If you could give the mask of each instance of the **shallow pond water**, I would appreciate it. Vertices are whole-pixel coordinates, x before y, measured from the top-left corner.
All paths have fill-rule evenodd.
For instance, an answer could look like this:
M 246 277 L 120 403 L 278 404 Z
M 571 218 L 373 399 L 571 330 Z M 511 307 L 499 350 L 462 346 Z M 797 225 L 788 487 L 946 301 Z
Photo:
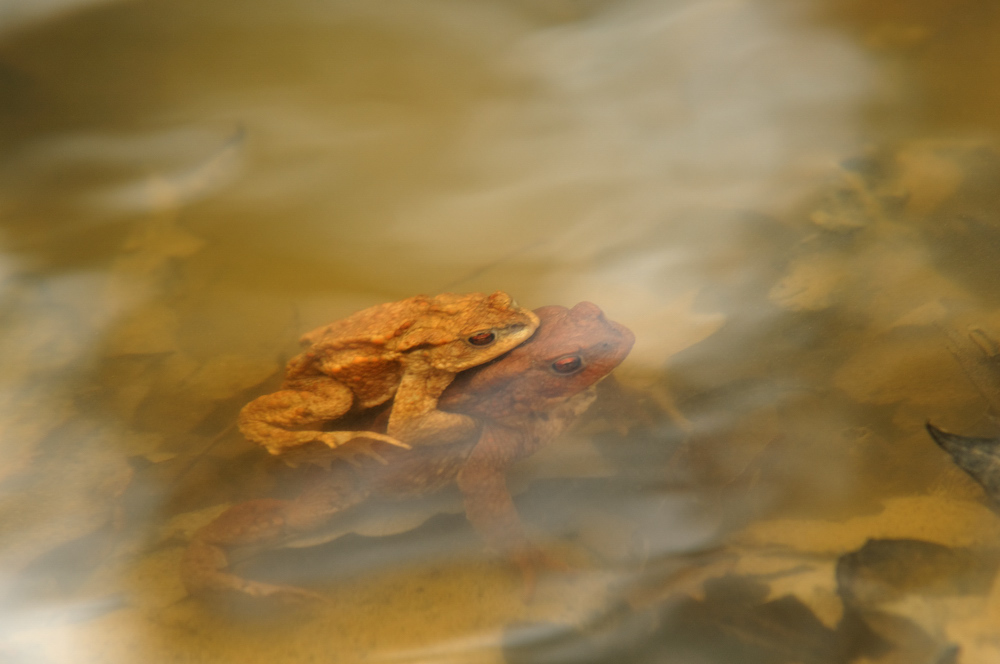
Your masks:
M 968 435 L 996 436 L 1000 397 L 1000 293 L 995 284 L 1000 242 L 1000 146 L 996 76 L 1000 11 L 987 2 L 812 2 L 708 0 L 401 1 L 9 2 L 0 9 L 0 349 L 0 431 L 0 660 L 7 662 L 682 662 L 973 664 L 1000 661 L 1000 520 L 989 498 L 926 434 L 925 422 Z M 293 547 L 261 551 L 238 561 L 241 574 L 306 587 L 327 601 L 303 604 L 187 596 L 178 569 L 191 534 L 234 503 L 295 494 L 303 477 L 242 438 L 232 425 L 244 403 L 275 389 L 302 333 L 371 305 L 423 293 L 500 290 L 529 307 L 592 301 L 636 334 L 636 346 L 572 429 L 510 472 L 509 483 L 531 539 L 566 561 L 566 569 L 545 573 L 529 599 L 516 569 L 477 538 L 454 491 L 394 505 L 366 505 Z

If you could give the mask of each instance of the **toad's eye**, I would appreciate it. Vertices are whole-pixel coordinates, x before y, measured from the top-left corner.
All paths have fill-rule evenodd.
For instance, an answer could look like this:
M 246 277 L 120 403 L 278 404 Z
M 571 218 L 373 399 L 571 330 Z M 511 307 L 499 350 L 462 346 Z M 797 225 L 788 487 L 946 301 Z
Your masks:
M 496 337 L 495 333 L 491 331 L 482 331 L 484 332 L 479 332 L 468 337 L 467 340 L 471 345 L 483 347 L 491 344 L 495 341 Z
M 583 364 L 581 357 L 577 355 L 569 355 L 560 358 L 552 362 L 551 367 L 556 373 L 563 374 L 570 374 L 574 373 L 582 368 Z

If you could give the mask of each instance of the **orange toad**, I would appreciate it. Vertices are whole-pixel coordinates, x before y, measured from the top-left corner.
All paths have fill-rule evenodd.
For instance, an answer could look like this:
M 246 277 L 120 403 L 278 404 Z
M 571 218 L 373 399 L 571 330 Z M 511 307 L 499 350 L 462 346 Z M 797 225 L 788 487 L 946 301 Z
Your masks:
M 487 362 L 528 339 L 539 324 L 535 314 L 516 305 L 507 293 L 497 292 L 488 296 L 483 294 L 420 296 L 375 306 L 305 334 L 301 341 L 309 347 L 290 361 L 280 391 L 257 398 L 242 409 L 237 424 L 244 435 L 276 455 L 317 440 L 334 449 L 355 438 L 375 439 L 405 448 L 417 441 L 453 440 L 474 429 L 476 424 L 464 416 L 438 411 L 436 403 L 457 372 Z M 321 430 L 319 424 L 342 418 L 348 411 L 372 408 L 392 399 L 393 403 L 385 433 Z

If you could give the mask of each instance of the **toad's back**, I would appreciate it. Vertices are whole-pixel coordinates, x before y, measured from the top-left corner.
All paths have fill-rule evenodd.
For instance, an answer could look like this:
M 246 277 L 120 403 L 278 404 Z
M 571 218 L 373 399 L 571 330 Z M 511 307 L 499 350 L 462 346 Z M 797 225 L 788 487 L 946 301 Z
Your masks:
M 321 342 L 330 343 L 337 340 L 346 341 L 365 342 L 380 345 L 401 334 L 417 320 L 431 312 L 433 302 L 425 296 L 416 296 L 399 301 L 380 304 L 358 312 L 346 318 L 315 329 L 303 335 L 300 340 L 303 345 L 314 345 Z

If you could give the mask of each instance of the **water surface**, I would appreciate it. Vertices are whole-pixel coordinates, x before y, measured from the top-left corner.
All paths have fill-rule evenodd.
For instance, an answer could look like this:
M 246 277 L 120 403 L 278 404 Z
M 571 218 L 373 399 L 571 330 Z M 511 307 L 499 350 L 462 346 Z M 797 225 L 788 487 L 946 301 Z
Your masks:
M 238 661 L 536 662 L 552 661 L 807 662 L 991 662 L 1000 657 L 993 584 L 1000 523 L 984 493 L 925 434 L 926 420 L 962 434 L 995 435 L 998 398 L 997 188 L 996 9 L 977 2 L 586 1 L 396 2 L 172 2 L 34 3 L 18 0 L 0 12 L 0 246 L 3 452 L 0 480 L 0 653 L 11 662 Z M 372 513 L 342 527 L 351 533 L 316 546 L 264 553 L 243 563 L 246 573 L 297 583 L 330 598 L 329 606 L 290 607 L 187 598 L 177 571 L 189 535 L 232 503 L 294 491 L 296 478 L 230 427 L 242 404 L 275 388 L 301 333 L 365 307 L 419 293 L 507 290 L 528 307 L 592 301 L 636 333 L 637 346 L 577 428 L 520 468 L 510 481 L 531 536 L 565 554 L 572 570 L 545 576 L 529 603 L 515 569 L 486 552 L 454 504 L 433 503 L 400 522 Z

